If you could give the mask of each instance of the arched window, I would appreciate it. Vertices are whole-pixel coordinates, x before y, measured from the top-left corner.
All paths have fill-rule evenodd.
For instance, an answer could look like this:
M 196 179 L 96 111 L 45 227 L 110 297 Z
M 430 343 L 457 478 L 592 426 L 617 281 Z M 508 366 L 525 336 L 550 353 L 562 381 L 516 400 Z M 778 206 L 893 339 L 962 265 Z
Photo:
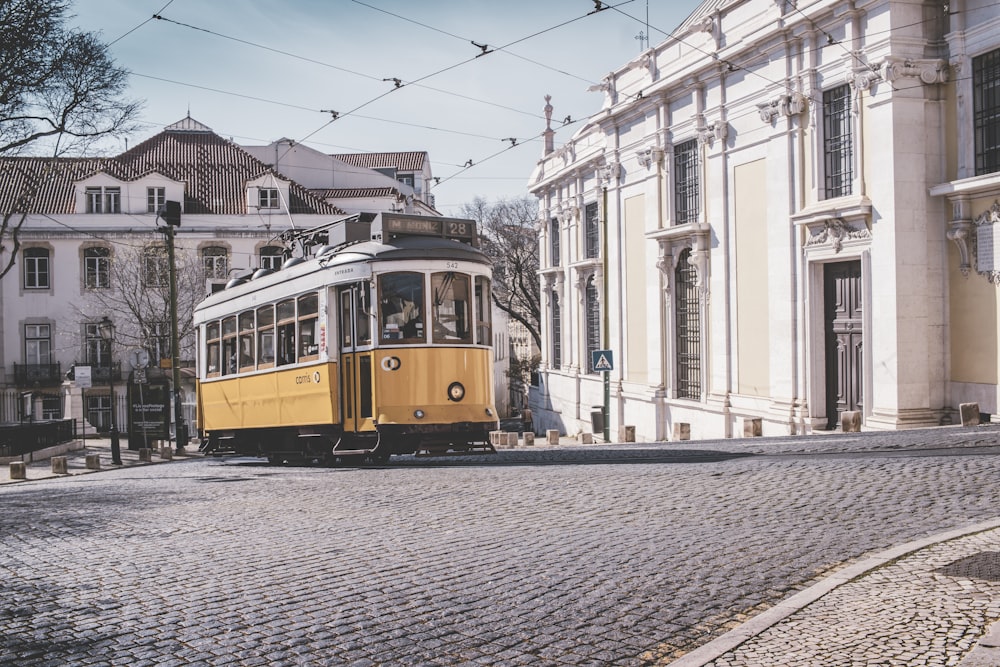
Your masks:
M 691 249 L 686 249 L 681 253 L 675 273 L 675 296 L 677 395 L 680 398 L 701 399 L 701 342 L 700 319 L 701 304 L 697 284 L 697 274 L 694 266 L 690 262 Z

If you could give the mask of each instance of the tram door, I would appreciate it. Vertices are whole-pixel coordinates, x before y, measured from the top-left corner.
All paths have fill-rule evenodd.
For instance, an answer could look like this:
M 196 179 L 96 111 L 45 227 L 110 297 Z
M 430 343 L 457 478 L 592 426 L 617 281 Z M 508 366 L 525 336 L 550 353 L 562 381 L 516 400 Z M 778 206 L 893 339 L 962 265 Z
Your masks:
M 373 358 L 369 300 L 370 286 L 366 281 L 339 288 L 339 320 L 341 363 L 341 394 L 342 400 L 341 413 L 344 419 L 344 431 L 348 433 L 370 432 L 375 430 L 373 410 Z

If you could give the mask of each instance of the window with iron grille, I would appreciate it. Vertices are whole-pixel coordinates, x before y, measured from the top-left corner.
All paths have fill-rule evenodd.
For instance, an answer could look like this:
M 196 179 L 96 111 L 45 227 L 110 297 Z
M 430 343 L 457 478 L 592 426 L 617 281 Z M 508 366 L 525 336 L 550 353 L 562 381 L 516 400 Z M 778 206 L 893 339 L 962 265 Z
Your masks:
M 681 254 L 675 273 L 675 297 L 677 396 L 681 398 L 701 399 L 701 344 L 700 315 L 701 307 L 695 268 L 690 262 L 691 249 L 687 249 Z
M 210 246 L 202 249 L 202 255 L 205 277 L 209 279 L 226 279 L 228 275 L 228 252 L 225 247 L 215 246 Z
M 44 248 L 27 248 L 23 250 L 24 270 L 24 287 L 27 289 L 48 289 L 50 286 L 50 254 L 48 249 Z
M 1000 49 L 973 58 L 973 87 L 975 154 L 975 175 L 982 175 L 1000 171 Z
M 585 205 L 585 212 L 584 228 L 585 236 L 585 258 L 596 258 L 600 256 L 600 240 L 599 211 L 598 204 L 595 202 Z
M 851 92 L 848 84 L 823 92 L 825 195 L 826 199 L 850 195 L 852 191 L 853 169 L 853 145 L 851 111 Z
M 561 250 L 560 245 L 560 226 L 557 218 L 552 218 L 550 221 L 550 244 L 551 266 L 555 267 L 560 265 L 560 254 Z
M 85 288 L 92 289 L 106 289 L 110 287 L 110 249 L 105 247 L 93 247 L 84 249 L 84 267 L 85 273 L 84 278 Z
M 553 291 L 551 301 L 551 322 L 552 352 L 551 367 L 558 370 L 561 366 L 561 309 L 558 294 Z
M 598 299 L 598 293 L 595 279 L 592 275 L 588 280 L 585 292 L 586 322 L 586 356 L 589 373 L 594 373 L 592 352 L 600 350 L 601 334 L 601 320 L 600 305 Z
M 674 174 L 675 224 L 683 224 L 697 222 L 699 214 L 699 168 L 697 140 L 693 139 L 676 145 L 673 150 L 674 156 Z

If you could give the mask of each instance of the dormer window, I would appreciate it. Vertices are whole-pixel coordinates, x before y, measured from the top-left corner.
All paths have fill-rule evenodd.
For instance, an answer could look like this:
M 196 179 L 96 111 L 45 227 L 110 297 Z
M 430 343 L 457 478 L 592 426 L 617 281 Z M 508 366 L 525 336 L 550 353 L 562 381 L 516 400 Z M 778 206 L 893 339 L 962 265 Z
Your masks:
M 259 199 L 258 204 L 259 208 L 275 209 L 279 208 L 279 192 L 277 188 L 262 188 L 264 187 L 258 189 L 259 195 Z
M 87 187 L 85 193 L 87 213 L 95 214 L 110 213 L 121 213 L 121 191 L 120 187 L 98 187 Z
M 166 201 L 166 187 L 147 187 L 147 213 L 158 213 Z

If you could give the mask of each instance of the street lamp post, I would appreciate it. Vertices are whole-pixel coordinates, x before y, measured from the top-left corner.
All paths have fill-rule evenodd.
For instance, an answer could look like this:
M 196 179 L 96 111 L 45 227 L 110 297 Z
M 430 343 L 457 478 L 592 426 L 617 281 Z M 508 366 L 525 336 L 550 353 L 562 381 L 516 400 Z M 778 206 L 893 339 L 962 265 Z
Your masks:
M 116 422 L 115 397 L 113 377 L 113 365 L 111 352 L 113 347 L 115 327 L 111 320 L 106 315 L 98 324 L 99 335 L 103 341 L 107 343 L 110 399 L 110 432 L 112 464 L 117 465 L 122 465 L 119 436 Z

